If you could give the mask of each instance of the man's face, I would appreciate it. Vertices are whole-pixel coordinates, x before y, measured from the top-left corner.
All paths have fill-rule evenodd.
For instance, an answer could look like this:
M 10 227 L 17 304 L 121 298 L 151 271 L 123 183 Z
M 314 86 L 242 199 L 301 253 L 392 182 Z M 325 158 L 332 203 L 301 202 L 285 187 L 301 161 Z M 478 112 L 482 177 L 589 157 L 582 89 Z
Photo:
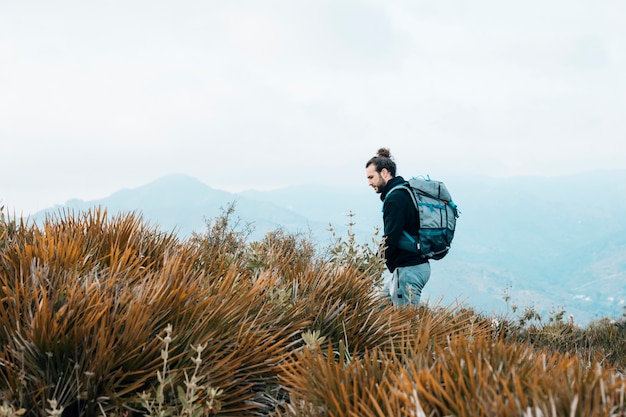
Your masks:
M 376 193 L 381 193 L 383 188 L 387 183 L 387 179 L 384 179 L 389 175 L 385 175 L 388 173 L 387 169 L 383 168 L 380 173 L 376 171 L 376 167 L 374 164 L 370 164 L 366 169 L 366 174 L 368 181 L 369 186 L 373 187 Z

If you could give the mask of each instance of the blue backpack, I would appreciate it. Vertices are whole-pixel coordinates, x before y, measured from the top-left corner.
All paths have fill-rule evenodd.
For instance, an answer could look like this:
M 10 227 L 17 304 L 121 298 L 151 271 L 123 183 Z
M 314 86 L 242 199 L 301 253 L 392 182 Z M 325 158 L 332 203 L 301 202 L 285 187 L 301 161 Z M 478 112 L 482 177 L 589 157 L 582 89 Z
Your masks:
M 451 196 L 443 182 L 433 180 L 429 178 L 415 177 L 408 181 L 391 189 L 387 195 L 396 190 L 403 189 L 409 192 L 419 216 L 420 228 L 417 236 L 412 236 L 405 230 L 399 244 L 399 248 L 420 254 L 424 258 L 436 260 L 442 259 L 449 251 L 453 239 L 456 226 L 456 221 L 460 213 L 452 200 Z

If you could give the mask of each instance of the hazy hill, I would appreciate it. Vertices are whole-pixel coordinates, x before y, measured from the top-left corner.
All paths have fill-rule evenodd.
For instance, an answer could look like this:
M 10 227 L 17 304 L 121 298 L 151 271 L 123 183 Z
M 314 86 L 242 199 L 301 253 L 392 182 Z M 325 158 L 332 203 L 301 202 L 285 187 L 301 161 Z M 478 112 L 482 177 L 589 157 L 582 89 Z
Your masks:
M 433 275 L 423 295 L 428 298 L 448 302 L 458 299 L 485 311 L 504 312 L 514 304 L 521 307 L 532 306 L 545 313 L 563 307 L 581 323 L 605 316 L 617 317 L 622 315 L 626 291 L 626 171 L 614 171 L 553 178 L 531 177 L 503 179 L 485 178 L 450 178 L 445 180 L 461 212 L 453 249 L 444 260 L 432 263 Z M 322 245 L 330 242 L 329 223 L 341 234 L 345 233 L 349 213 L 353 213 L 357 238 L 362 242 L 371 242 L 375 228 L 381 224 L 381 202 L 368 186 L 353 188 L 302 186 L 269 191 L 248 191 L 235 194 L 215 189 L 187 175 L 170 175 L 138 188 L 121 190 L 104 199 L 92 201 L 71 200 L 63 207 L 83 210 L 100 204 L 111 211 L 138 211 L 148 221 L 166 231 L 174 231 L 183 237 L 205 229 L 206 219 L 216 218 L 231 201 L 236 203 L 236 217 L 256 225 L 251 239 L 261 239 L 267 231 L 281 228 L 287 231 L 305 233 Z M 34 220 L 61 207 L 55 207 L 34 215 Z M 509 306 L 503 301 L 506 292 L 510 297 Z
M 172 174 L 138 188 L 121 190 L 105 198 L 91 201 L 71 200 L 64 205 L 45 210 L 33 217 L 37 218 L 46 213 L 55 212 L 63 208 L 83 210 L 96 206 L 106 207 L 110 212 L 125 211 L 137 211 L 152 224 L 157 225 L 164 231 L 173 231 L 182 237 L 189 237 L 193 231 L 201 232 L 206 229 L 206 220 L 218 217 L 230 203 L 235 203 L 236 210 L 235 217 L 242 218 L 242 223 L 254 222 L 255 229 L 251 238 L 256 239 L 262 238 L 266 232 L 281 227 L 289 231 L 308 232 L 310 227 L 318 227 L 319 225 L 311 224 L 310 220 L 294 211 L 283 209 L 267 202 L 248 199 L 225 191 L 214 189 L 192 177 L 180 174 Z

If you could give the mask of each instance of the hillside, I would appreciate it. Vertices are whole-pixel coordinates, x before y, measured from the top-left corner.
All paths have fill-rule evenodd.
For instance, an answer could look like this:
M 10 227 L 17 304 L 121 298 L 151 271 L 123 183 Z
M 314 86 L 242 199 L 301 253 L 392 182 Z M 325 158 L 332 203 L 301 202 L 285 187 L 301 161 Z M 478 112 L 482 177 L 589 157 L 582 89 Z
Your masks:
M 622 314 L 625 300 L 626 252 L 626 172 L 616 171 L 555 178 L 530 177 L 505 179 L 483 178 L 450 178 L 445 181 L 461 211 L 453 249 L 448 257 L 433 264 L 432 278 L 423 295 L 433 301 L 463 301 L 487 312 L 509 312 L 513 305 L 520 307 L 532 306 L 544 314 L 562 307 L 580 323 L 607 316 L 616 318 Z M 345 234 L 350 213 L 354 214 L 354 231 L 359 242 L 370 242 L 381 222 L 379 197 L 368 187 L 356 188 L 301 186 L 269 191 L 248 191 L 235 194 L 215 189 L 189 176 L 176 174 L 164 177 L 142 187 L 121 190 L 106 198 L 93 201 L 70 200 L 66 204 L 37 213 L 33 219 L 66 208 L 82 210 L 100 205 L 111 211 L 138 211 L 148 221 L 166 231 L 174 231 L 182 237 L 205 229 L 207 219 L 215 218 L 231 202 L 236 203 L 236 217 L 254 224 L 253 240 L 259 240 L 269 231 L 281 228 L 289 232 L 306 234 L 323 246 L 330 242 L 329 224 L 339 233 Z
M 351 256 L 353 246 L 342 246 L 336 258 L 320 260 L 309 245 L 282 233 L 248 246 L 232 230 L 214 226 L 207 233 L 182 240 L 171 234 L 154 232 L 135 212 L 109 216 L 99 207 L 87 213 L 76 212 L 49 219 L 43 229 L 32 224 L 17 227 L 3 215 L 0 219 L 0 319 L 2 416 L 221 416 L 225 417 L 396 416 L 518 417 L 522 415 L 599 417 L 625 415 L 626 318 L 611 324 L 607 319 L 588 326 L 572 326 L 566 318 L 537 325 L 512 319 L 495 320 L 470 308 L 433 306 L 423 303 L 414 308 L 396 308 L 372 290 L 383 265 Z

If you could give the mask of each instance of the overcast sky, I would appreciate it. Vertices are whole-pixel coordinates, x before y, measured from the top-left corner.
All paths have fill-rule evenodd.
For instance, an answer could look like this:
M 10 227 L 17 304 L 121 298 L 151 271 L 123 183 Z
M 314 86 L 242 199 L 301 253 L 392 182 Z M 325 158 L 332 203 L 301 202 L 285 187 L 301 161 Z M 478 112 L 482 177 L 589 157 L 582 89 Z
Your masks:
M 444 180 L 452 175 L 560 175 L 599 169 L 626 169 L 626 1 L 538 0 L 517 1 L 489 0 L 289 0 L 63 1 L 0 0 L 0 205 L 25 215 L 76 198 L 87 200 L 105 197 L 120 189 L 137 187 L 170 173 L 187 173 L 215 188 L 231 191 L 274 188 L 305 183 L 367 186 L 363 164 L 382 146 L 390 147 L 402 176 L 427 174 Z

